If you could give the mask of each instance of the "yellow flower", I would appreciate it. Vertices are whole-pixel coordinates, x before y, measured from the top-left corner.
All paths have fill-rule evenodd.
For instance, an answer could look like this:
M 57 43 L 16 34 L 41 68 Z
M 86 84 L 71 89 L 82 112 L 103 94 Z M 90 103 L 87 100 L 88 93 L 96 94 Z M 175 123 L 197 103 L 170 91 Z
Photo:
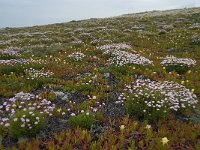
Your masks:
M 57 112 L 61 113 L 59 112 L 61 112 L 61 108 L 60 108 L 56 110 L 58 111 Z
M 120 127 L 120 130 L 124 130 L 125 128 L 124 124 L 123 126 L 122 124 Z
M 164 139 L 163 137 L 161 141 L 163 145 L 167 144 L 169 141 L 166 136 L 165 138 L 164 136 Z
M 149 125 L 145 125 L 147 126 L 144 128 L 149 129 L 151 128 L 151 125 L 147 124 Z
M 184 84 L 186 82 L 182 81 L 181 80 L 181 84 Z
M 191 72 L 191 70 L 189 70 L 188 73 L 189 75 Z

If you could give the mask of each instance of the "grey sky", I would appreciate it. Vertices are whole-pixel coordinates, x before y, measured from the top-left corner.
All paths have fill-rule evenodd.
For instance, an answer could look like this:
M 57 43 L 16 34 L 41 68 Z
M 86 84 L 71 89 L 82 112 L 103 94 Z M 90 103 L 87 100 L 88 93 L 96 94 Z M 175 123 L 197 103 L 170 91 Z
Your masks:
M 96 18 L 113 16 L 125 14 L 150 10 L 158 10 L 179 8 L 190 7 L 200 7 L 200 0 L 0 0 L 0 27 L 11 27 L 28 26 L 45 24 L 62 22 L 66 22 L 71 20 L 75 20 L 91 18 Z

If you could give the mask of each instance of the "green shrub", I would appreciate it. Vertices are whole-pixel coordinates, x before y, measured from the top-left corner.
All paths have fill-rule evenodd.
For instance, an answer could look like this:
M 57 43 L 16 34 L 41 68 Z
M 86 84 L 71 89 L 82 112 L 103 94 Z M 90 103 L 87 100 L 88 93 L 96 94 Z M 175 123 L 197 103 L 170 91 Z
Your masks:
M 48 94 L 48 100 L 52 101 L 56 100 L 56 93 L 54 91 L 50 91 Z
M 200 124 L 200 108 L 198 108 L 194 110 L 195 115 L 190 118 L 190 120 L 194 122 L 195 123 L 196 123 Z
M 179 74 L 183 74 L 187 72 L 189 69 L 190 71 L 190 67 L 186 65 L 167 65 L 169 66 L 165 66 L 167 72 L 171 72 L 174 71 L 178 73 Z
M 25 70 L 31 68 L 38 69 L 42 69 L 44 66 L 41 64 L 33 64 L 21 65 L 17 64 L 14 66 L 6 66 L 8 65 L 4 66 L 0 66 L 0 73 L 3 74 L 11 74 L 11 72 L 16 74 L 17 75 L 21 74 L 25 74 L 24 71 Z
M 63 87 L 63 91 L 66 92 L 71 92 L 75 90 L 75 83 L 72 81 L 67 81 L 66 84 L 67 85 Z
M 82 128 L 87 129 L 91 129 L 92 125 L 93 125 L 95 120 L 93 114 L 89 114 L 85 113 L 83 114 L 82 114 L 75 116 L 71 116 L 69 119 L 69 123 L 70 127 L 75 128 L 79 127 Z
M 91 94 L 90 93 L 95 91 L 95 87 L 93 85 L 89 84 L 81 84 L 83 85 L 78 85 L 76 89 L 77 89 L 77 91 L 87 95 L 87 94 Z
M 132 94 L 128 99 L 125 104 L 125 107 L 128 114 L 142 120 L 147 120 L 150 122 L 152 122 L 165 119 L 169 113 L 169 110 L 167 104 L 164 105 L 158 108 L 159 107 L 154 107 L 153 104 L 151 105 L 151 102 L 154 102 L 154 105 L 158 103 L 163 99 L 163 95 L 162 95 L 158 92 L 155 93 L 150 95 L 146 95 Z M 150 104 L 148 107 L 147 103 L 149 103 Z
M 25 90 L 27 87 L 30 87 L 32 90 L 40 88 L 45 84 L 50 83 L 53 81 L 49 78 L 40 78 L 42 79 L 38 78 L 39 79 L 32 79 L 34 80 L 30 79 L 25 80 L 24 85 Z
M 9 134 L 13 137 L 17 138 L 32 137 L 36 136 L 43 128 L 44 130 L 45 124 L 44 115 L 43 115 L 38 112 L 33 112 L 35 115 L 30 114 L 30 111 L 19 111 L 11 118 L 9 130 Z
M 14 56 L 5 54 L 1 54 L 0 56 L 0 60 L 4 60 L 15 59 L 18 57 L 16 56 Z

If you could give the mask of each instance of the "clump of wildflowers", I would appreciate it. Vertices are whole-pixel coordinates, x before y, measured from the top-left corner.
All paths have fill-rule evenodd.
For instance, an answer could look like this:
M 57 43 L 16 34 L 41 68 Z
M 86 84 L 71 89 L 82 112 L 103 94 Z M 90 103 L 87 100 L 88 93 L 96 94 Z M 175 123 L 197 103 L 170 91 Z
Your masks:
M 172 56 L 168 56 L 165 58 L 164 59 L 161 63 L 161 65 L 167 66 L 170 65 L 184 65 L 191 66 L 196 65 L 196 61 L 192 59 L 186 58 L 179 58 Z
M 13 56 L 21 56 L 21 53 L 20 55 L 19 50 L 22 50 L 19 48 L 14 47 L 11 47 L 1 50 L 0 51 L 1 54 Z
M 131 85 L 127 85 L 125 89 L 125 92 L 120 95 L 118 99 L 118 101 L 122 101 L 127 100 L 127 105 L 126 105 L 129 113 L 135 115 L 133 114 L 137 114 L 140 118 L 145 118 L 158 119 L 161 117 L 166 117 L 166 115 L 170 112 L 182 112 L 188 108 L 191 107 L 195 107 L 198 101 L 197 100 L 197 96 L 192 92 L 190 90 L 179 84 L 171 81 L 157 82 L 159 81 L 152 81 L 149 79 L 137 79 L 135 83 L 134 81 Z
M 148 59 L 144 57 L 139 55 L 140 54 L 133 54 L 129 52 L 124 51 L 122 50 L 131 49 L 131 46 L 124 44 L 113 44 L 109 45 L 105 45 L 97 48 L 103 51 L 105 55 L 106 54 L 111 54 L 111 56 L 114 56 L 108 60 L 109 64 L 115 64 L 117 66 L 122 66 L 126 64 L 135 64 L 142 65 L 153 64 L 151 63 L 153 62 Z
M 68 57 L 72 59 L 77 61 L 81 61 L 85 56 L 83 53 L 79 52 L 75 52 L 75 53 L 70 54 Z
M 30 79 L 44 78 L 48 78 L 51 77 L 54 73 L 49 71 L 45 72 L 44 69 L 40 70 L 36 70 L 32 68 L 28 69 L 25 70 L 26 75 L 27 73 L 29 77 L 27 78 Z
M 29 137 L 33 137 L 41 131 L 45 127 L 45 123 L 44 114 L 40 114 L 39 112 L 30 113 L 33 111 L 28 110 L 24 112 L 23 110 L 19 111 L 10 119 L 10 121 L 9 132 L 11 136 L 18 138 Z
M 42 64 L 46 63 L 45 60 L 40 60 L 42 59 L 37 60 L 31 59 L 25 59 L 21 58 L 19 59 L 14 59 L 4 60 L 0 60 L 0 65 L 5 65 L 16 66 L 14 65 L 18 64 L 24 65 L 34 63 Z
M 15 95 L 15 97 L 9 99 L 1 103 L 0 104 L 0 128 L 8 128 L 11 124 L 12 121 L 16 120 L 16 113 L 17 115 L 19 111 L 22 115 L 24 111 L 24 115 L 26 115 L 28 112 L 29 115 L 34 117 L 38 113 L 47 118 L 48 116 L 52 116 L 52 114 L 55 108 L 55 104 L 52 104 L 51 101 L 45 100 L 47 99 L 42 99 L 38 96 L 32 95 L 34 94 L 20 92 Z M 23 127 L 25 125 L 22 125 L 22 129 Z
M 179 58 L 172 56 L 167 56 L 161 63 L 161 65 L 165 67 L 168 72 L 175 71 L 180 74 L 182 74 L 188 71 L 190 68 L 191 67 L 195 65 L 196 65 L 196 61 L 192 59 L 186 58 Z

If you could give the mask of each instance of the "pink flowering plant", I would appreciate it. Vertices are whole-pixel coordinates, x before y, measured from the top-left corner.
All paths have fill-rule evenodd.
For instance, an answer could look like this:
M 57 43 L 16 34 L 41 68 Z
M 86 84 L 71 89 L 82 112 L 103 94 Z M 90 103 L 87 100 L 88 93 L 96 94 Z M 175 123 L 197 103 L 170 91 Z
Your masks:
M 117 44 L 112 44 L 104 45 L 100 47 L 96 47 L 99 49 L 105 54 L 110 54 L 111 58 L 109 58 L 108 63 L 109 64 L 113 64 L 117 66 L 123 66 L 127 64 L 145 65 L 149 65 L 153 63 L 152 61 L 147 58 L 144 57 L 139 54 L 134 54 L 126 51 L 126 50 L 130 50 L 132 49 L 130 45 L 125 44 L 121 43 Z
M 68 56 L 68 57 L 73 60 L 78 61 L 84 60 L 83 59 L 85 56 L 86 58 L 86 55 L 80 52 L 76 52 L 71 54 Z
M 168 116 L 170 112 L 180 113 L 184 113 L 185 111 L 186 110 L 190 108 L 194 108 L 198 101 L 197 102 L 197 97 L 193 92 L 186 88 L 182 85 L 175 83 L 171 81 L 157 82 L 159 81 L 153 81 L 149 79 L 137 79 L 135 82 L 130 85 L 126 85 L 125 92 L 120 95 L 117 102 L 123 103 L 125 99 L 126 100 L 126 104 L 125 104 L 127 111 L 130 115 L 138 116 L 143 119 L 152 121 L 157 120 L 163 119 Z
M 29 110 L 25 111 L 21 110 L 22 111 L 17 111 L 14 116 L 10 119 L 9 133 L 10 135 L 16 138 L 33 137 L 37 134 L 43 129 L 44 129 L 45 125 L 45 115 L 38 112 L 31 113 L 33 112 Z
M 35 120 L 38 116 L 41 121 L 40 123 L 44 124 L 43 121 L 43 117 L 47 118 L 47 120 L 49 116 L 52 116 L 52 114 L 55 108 L 55 104 L 52 104 L 51 101 L 45 100 L 47 99 L 42 99 L 38 96 L 33 94 L 20 92 L 21 93 L 16 93 L 14 97 L 7 100 L 0 104 L 0 128 L 4 130 L 4 131 L 9 130 L 9 133 L 13 134 L 13 136 L 17 137 L 21 137 L 21 135 L 25 136 L 25 132 L 28 132 L 27 136 L 35 135 L 33 133 L 35 130 L 37 134 L 39 128 L 40 130 L 43 125 L 38 124 L 40 122 Z M 21 129 L 20 133 L 15 134 L 15 133 L 14 129 L 19 130 Z M 20 129 L 14 126 L 16 125 L 17 123 L 20 128 Z M 40 127 L 37 128 L 37 123 Z M 29 120 L 29 121 L 26 121 L 26 119 Z M 30 122 L 30 125 L 28 125 L 29 123 Z M 34 121 L 34 126 L 33 124 Z M 26 128 L 29 127 L 31 128 Z M 23 131 L 26 130 L 28 131 Z
M 180 74 L 182 74 L 186 72 L 192 67 L 195 65 L 196 65 L 196 61 L 192 59 L 186 58 L 179 58 L 172 56 L 167 56 L 161 63 L 162 66 L 165 67 L 167 72 L 171 72 L 174 71 Z

